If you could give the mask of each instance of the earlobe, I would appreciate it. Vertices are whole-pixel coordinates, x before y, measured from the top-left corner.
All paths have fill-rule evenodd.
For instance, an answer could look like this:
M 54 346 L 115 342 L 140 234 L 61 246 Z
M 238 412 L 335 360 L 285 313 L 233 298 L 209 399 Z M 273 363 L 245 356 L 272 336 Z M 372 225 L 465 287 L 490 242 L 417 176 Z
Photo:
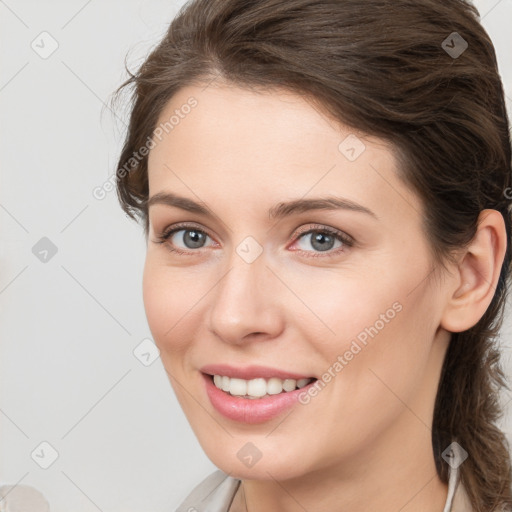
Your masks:
M 451 332 L 461 332 L 469 329 L 475 325 L 484 314 L 491 302 L 494 295 L 504 258 L 507 244 L 505 223 L 501 213 L 495 210 L 487 209 L 480 213 L 478 221 L 478 228 L 472 241 L 462 254 L 453 281 L 452 292 L 448 291 L 450 295 L 441 322 L 442 327 Z

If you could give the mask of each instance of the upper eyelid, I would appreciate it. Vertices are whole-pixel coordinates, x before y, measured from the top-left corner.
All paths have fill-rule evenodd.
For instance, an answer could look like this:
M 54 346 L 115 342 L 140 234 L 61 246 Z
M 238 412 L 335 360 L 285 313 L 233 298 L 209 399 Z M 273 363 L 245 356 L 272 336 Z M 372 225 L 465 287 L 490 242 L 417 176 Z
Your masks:
M 306 234 L 312 232 L 319 231 L 319 232 L 323 231 L 339 235 L 348 238 L 353 238 L 343 231 L 336 228 L 325 225 L 312 223 L 314 224 L 303 228 L 301 227 L 292 232 L 297 235 L 301 235 Z
M 294 230 L 292 234 L 296 236 L 307 234 L 316 231 L 325 231 L 345 238 L 352 239 L 350 235 L 336 228 L 330 227 L 325 225 L 312 223 L 314 224 L 303 228 L 299 228 Z M 213 238 L 207 229 L 198 226 L 192 223 L 186 222 L 182 224 L 180 223 L 174 224 L 162 230 L 160 237 L 168 236 L 172 233 L 182 230 L 193 229 L 203 232 L 213 239 Z
M 160 235 L 161 237 L 168 236 L 172 233 L 182 230 L 195 230 L 203 232 L 212 238 L 214 238 L 210 234 L 208 230 L 195 224 L 186 222 L 182 224 L 181 223 L 177 223 L 167 227 L 162 230 Z

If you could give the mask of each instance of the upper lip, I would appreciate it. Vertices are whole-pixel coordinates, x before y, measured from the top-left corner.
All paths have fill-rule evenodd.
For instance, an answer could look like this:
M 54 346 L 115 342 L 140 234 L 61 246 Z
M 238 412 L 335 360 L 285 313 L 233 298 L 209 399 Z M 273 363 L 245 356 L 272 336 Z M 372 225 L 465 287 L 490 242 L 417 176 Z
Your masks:
M 203 373 L 211 375 L 217 375 L 248 380 L 259 378 L 269 379 L 273 377 L 283 379 L 293 379 L 297 380 L 307 378 L 312 378 L 312 375 L 305 375 L 297 373 L 285 371 L 278 369 L 269 367 L 254 365 L 243 367 L 236 367 L 225 364 L 213 364 L 204 366 L 199 370 Z

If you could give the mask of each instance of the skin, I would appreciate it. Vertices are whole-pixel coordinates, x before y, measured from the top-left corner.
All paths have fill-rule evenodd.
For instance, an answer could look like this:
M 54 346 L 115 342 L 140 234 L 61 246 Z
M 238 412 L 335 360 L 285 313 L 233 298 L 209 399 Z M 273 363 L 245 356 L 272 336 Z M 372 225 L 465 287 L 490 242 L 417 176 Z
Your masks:
M 398 177 L 393 150 L 382 140 L 356 133 L 367 149 L 354 161 L 349 161 L 337 147 L 353 130 L 328 118 L 303 98 L 282 90 L 255 92 L 224 83 L 207 86 L 187 86 L 176 93 L 159 116 L 163 123 L 193 95 L 199 104 L 152 149 L 149 156 L 149 196 L 170 192 L 208 206 L 211 217 L 164 204 L 153 204 L 149 209 L 150 224 L 143 287 L 145 308 L 150 328 L 176 395 L 202 447 L 212 462 L 226 473 L 244 480 L 230 511 L 316 511 L 442 512 L 448 488 L 437 477 L 431 445 L 431 429 L 435 396 L 450 333 L 471 328 L 483 314 L 491 301 L 505 249 L 505 229 L 499 213 L 485 209 L 475 240 L 443 274 L 433 259 L 422 225 L 422 201 Z M 298 404 L 279 417 L 254 426 L 223 418 L 210 404 L 199 368 L 210 363 L 226 363 L 233 366 L 264 365 L 320 378 L 349 347 L 355 337 L 378 320 L 396 302 L 402 309 L 307 405 Z M 296 212 L 280 219 L 269 219 L 269 210 L 283 201 L 339 196 L 372 210 L 373 214 L 345 209 L 325 209 Z M 296 232 L 327 227 L 351 235 L 353 246 L 338 242 L 329 251 L 319 251 L 308 236 Z M 208 234 L 203 248 L 187 248 L 181 231 L 165 243 L 157 243 L 163 231 L 183 221 Z M 253 263 L 246 263 L 235 250 L 248 235 L 254 238 L 264 251 Z M 263 457 L 250 469 L 236 455 L 249 441 L 257 447 Z M 186 252 L 181 254 L 169 250 L 174 247 Z

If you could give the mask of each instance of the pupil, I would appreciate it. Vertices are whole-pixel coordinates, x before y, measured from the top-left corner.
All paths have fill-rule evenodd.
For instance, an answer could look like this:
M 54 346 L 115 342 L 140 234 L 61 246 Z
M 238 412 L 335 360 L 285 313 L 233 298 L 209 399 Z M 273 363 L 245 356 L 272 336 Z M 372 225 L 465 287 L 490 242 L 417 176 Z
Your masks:
M 198 248 L 202 246 L 204 242 L 204 234 L 200 232 L 194 230 L 190 230 L 185 232 L 183 236 L 183 240 L 185 244 L 188 248 Z
M 322 233 L 318 233 L 312 237 L 312 246 L 316 249 L 320 251 L 324 251 L 328 250 L 332 248 L 334 244 L 334 239 L 332 236 Z

